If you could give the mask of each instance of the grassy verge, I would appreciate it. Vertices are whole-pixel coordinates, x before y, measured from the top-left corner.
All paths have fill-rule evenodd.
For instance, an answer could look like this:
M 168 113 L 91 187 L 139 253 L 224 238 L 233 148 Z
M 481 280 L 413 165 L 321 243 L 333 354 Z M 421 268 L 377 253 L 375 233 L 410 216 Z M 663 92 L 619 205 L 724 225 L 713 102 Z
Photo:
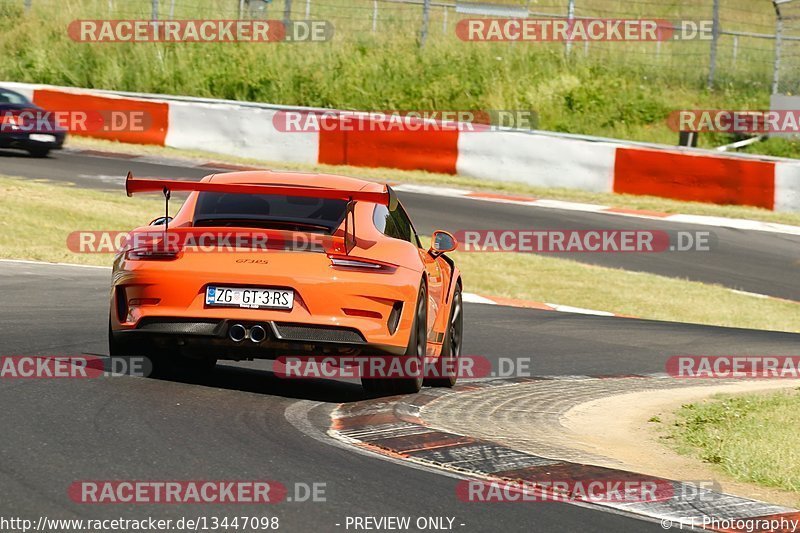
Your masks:
M 211 160 L 275 168 L 344 174 L 379 181 L 414 183 L 524 195 L 542 198 L 604 205 L 608 206 L 680 214 L 688 214 L 747 219 L 800 226 L 800 213 L 775 212 L 755 207 L 715 205 L 697 202 L 686 202 L 656 197 L 583 191 L 569 189 L 536 187 L 514 182 L 493 182 L 455 175 L 439 174 L 422 171 L 409 171 L 393 169 L 277 162 L 272 162 L 229 156 L 207 152 L 179 150 L 154 146 L 130 145 L 121 143 L 73 136 L 68 138 L 67 146 L 82 149 L 102 150 L 143 155 L 153 155 L 202 162 Z
M 110 265 L 111 256 L 107 254 L 79 254 L 70 252 L 67 247 L 67 237 L 72 231 L 87 230 L 127 230 L 149 223 L 163 208 L 163 201 L 152 198 L 141 197 L 129 198 L 123 193 L 111 193 L 57 186 L 25 180 L 0 177 L 0 258 L 11 258 L 99 265 Z
M 336 27 L 334 40 L 323 43 L 194 43 L 88 43 L 71 41 L 66 28 L 75 19 L 150 18 L 150 1 L 107 3 L 94 0 L 37 0 L 29 12 L 23 12 L 22 2 L 0 1 L 0 56 L 11 59 L 0 63 L 0 79 L 95 88 L 225 98 L 281 104 L 368 110 L 423 110 L 502 109 L 537 110 L 541 129 L 674 144 L 678 135 L 667 126 L 667 115 L 678 109 L 766 109 L 769 105 L 772 56 L 771 41 L 721 39 L 719 45 L 717 83 L 711 91 L 706 88 L 709 48 L 707 41 L 618 43 L 593 43 L 587 49 L 577 43 L 568 55 L 563 43 L 469 43 L 457 39 L 454 28 L 460 16 L 449 9 L 449 21 L 441 8 L 433 9 L 428 40 L 423 49 L 418 44 L 422 7 L 382 2 L 373 32 L 373 2 L 366 0 L 313 0 L 309 17 L 331 21 Z M 580 15 L 620 18 L 708 19 L 711 4 L 673 2 L 632 4 L 623 0 L 581 3 Z M 730 0 L 723 6 L 723 26 L 727 29 L 774 32 L 774 12 L 770 3 Z M 201 0 L 176 5 L 175 18 L 236 18 L 235 1 Z M 711 147 L 731 142 L 730 135 L 700 135 L 701 146 Z M 275 0 L 264 14 L 269 18 L 281 18 L 286 2 Z M 553 2 L 548 5 L 530 5 L 533 10 L 551 9 L 563 16 L 567 2 Z M 305 18 L 303 2 L 294 2 L 293 19 Z
M 800 394 L 799 390 L 737 396 L 718 396 L 702 402 L 684 405 L 676 414 L 676 420 L 672 433 L 679 451 L 716 465 L 738 480 L 750 482 L 800 493 L 800 449 L 797 445 L 797 429 L 800 425 Z
M 798 304 L 737 294 L 723 287 L 582 264 L 566 260 L 525 254 L 463 253 L 452 254 L 463 271 L 465 286 L 469 292 L 549 302 L 603 310 L 646 318 L 738 327 L 800 332 L 800 326 L 796 320 Z M 110 265 L 111 257 L 107 254 L 76 254 L 67 250 L 66 239 L 75 230 L 125 230 L 144 224 L 161 213 L 163 203 L 157 198 L 128 198 L 119 193 L 95 191 L 0 177 L 0 257 L 104 265 Z M 176 210 L 179 202 L 172 202 Z

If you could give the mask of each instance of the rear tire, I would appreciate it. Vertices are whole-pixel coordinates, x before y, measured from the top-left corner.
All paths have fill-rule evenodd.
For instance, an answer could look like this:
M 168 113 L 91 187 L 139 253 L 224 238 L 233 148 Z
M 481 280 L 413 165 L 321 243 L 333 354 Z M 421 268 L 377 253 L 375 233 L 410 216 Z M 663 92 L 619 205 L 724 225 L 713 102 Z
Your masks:
M 113 332 L 111 324 L 111 319 L 109 316 L 108 327 L 108 345 L 110 357 L 125 357 L 134 355 L 134 351 L 133 346 L 121 340 Z
M 412 329 L 405 355 L 400 357 L 404 359 L 412 357 L 417 359 L 419 374 L 414 377 L 392 378 L 375 378 L 361 377 L 363 390 L 373 396 L 385 396 L 405 394 L 411 394 L 419 392 L 423 384 L 423 372 L 427 347 L 427 289 L 423 279 L 419 290 Z M 407 368 L 407 365 L 402 365 L 402 368 Z
M 38 158 L 46 158 L 50 152 L 50 148 L 33 148 L 27 150 L 31 157 Z
M 452 301 L 448 325 L 441 353 L 435 364 L 437 377 L 426 380 L 424 384 L 434 387 L 452 387 L 456 384 L 458 377 L 458 360 L 461 354 L 463 338 L 463 310 L 462 291 L 460 283 L 456 288 Z
M 187 357 L 177 354 L 168 354 L 151 347 L 142 346 L 123 341 L 112 330 L 110 317 L 109 316 L 108 334 L 109 355 L 113 358 L 145 357 L 149 362 L 148 377 L 176 377 L 186 374 L 193 376 L 202 376 L 213 372 L 217 363 L 217 358 L 209 358 L 199 359 Z
M 111 325 L 111 319 L 109 316 L 108 327 L 108 345 L 110 358 L 124 361 L 124 368 L 131 369 L 134 357 L 141 357 L 144 355 L 140 349 L 132 344 L 121 339 L 113 331 Z M 152 376 L 154 372 L 151 359 L 150 365 L 145 365 L 146 376 Z

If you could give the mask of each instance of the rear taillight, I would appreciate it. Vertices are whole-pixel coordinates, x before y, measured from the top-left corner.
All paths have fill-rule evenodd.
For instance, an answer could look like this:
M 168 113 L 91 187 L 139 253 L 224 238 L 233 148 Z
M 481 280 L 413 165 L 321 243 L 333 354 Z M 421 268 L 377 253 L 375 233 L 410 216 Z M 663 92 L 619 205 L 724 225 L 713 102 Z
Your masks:
M 367 271 L 386 272 L 394 271 L 397 267 L 396 265 L 375 260 L 356 257 L 333 255 L 328 255 L 331 261 L 331 266 L 337 268 L 363 270 Z
M 139 249 L 132 249 L 126 252 L 125 256 L 127 260 L 173 260 L 178 258 L 181 254 L 180 250 L 160 250 L 149 248 L 141 248 Z

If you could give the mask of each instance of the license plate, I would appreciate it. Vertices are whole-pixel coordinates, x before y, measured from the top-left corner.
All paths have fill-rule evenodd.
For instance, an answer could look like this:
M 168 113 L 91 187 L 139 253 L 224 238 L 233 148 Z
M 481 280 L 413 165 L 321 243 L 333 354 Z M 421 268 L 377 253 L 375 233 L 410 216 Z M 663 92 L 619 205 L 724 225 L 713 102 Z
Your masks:
M 280 289 L 247 288 L 231 287 L 224 287 L 208 286 L 206 292 L 206 305 L 215 306 L 237 307 L 255 309 L 268 308 L 291 309 L 293 305 L 294 294 L 292 290 Z
M 54 135 L 42 134 L 30 134 L 28 138 L 32 141 L 41 142 L 52 143 L 56 142 L 56 138 Z

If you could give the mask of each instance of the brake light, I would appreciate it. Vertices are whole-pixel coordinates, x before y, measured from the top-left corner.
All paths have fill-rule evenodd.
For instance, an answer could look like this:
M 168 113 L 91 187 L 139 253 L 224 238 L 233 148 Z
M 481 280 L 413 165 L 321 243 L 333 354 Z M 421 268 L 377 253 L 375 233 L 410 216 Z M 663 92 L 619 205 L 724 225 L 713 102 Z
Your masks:
M 149 248 L 140 248 L 138 249 L 132 249 L 126 252 L 125 256 L 127 260 L 172 260 L 177 259 L 180 255 L 180 250 L 160 250 Z
M 396 265 L 375 260 L 356 257 L 331 255 L 328 255 L 331 261 L 331 266 L 339 268 L 364 270 L 375 271 L 381 271 L 386 272 L 393 271 L 398 267 Z

